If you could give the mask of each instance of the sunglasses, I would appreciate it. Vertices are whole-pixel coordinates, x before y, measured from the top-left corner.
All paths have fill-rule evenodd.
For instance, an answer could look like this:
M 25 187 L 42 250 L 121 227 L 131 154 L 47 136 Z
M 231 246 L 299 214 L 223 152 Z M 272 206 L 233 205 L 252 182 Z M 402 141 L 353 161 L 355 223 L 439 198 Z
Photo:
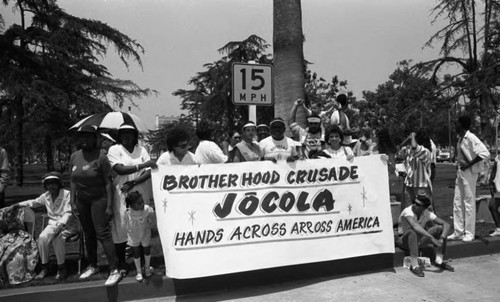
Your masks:
M 241 139 L 241 136 L 234 136 L 233 139 Z
M 414 204 L 419 207 L 423 208 L 427 208 L 427 207 L 421 204 L 415 202 Z
M 177 145 L 174 147 L 183 148 L 181 149 L 187 148 L 189 143 L 186 143 L 181 145 Z

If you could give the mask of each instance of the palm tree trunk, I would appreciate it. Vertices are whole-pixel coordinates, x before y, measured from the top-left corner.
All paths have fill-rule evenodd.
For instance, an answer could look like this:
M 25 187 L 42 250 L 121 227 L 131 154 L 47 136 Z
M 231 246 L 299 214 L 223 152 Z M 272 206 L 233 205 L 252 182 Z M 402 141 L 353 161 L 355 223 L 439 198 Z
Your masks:
M 299 98 L 304 98 L 304 73 L 303 38 L 301 12 L 301 0 L 274 0 L 273 17 L 273 26 L 274 86 L 275 108 L 275 117 L 281 117 L 287 121 L 294 101 Z M 297 120 L 301 125 L 305 125 L 305 112 L 301 109 L 297 114 Z

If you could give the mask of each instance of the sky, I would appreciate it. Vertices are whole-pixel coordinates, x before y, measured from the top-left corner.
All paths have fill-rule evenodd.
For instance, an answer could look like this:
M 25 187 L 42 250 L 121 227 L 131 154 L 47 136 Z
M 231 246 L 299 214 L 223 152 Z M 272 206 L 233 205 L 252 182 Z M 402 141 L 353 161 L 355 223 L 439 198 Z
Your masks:
M 142 59 L 143 69 L 134 63 L 127 69 L 116 55 L 112 47 L 102 62 L 116 78 L 131 80 L 143 87 L 157 90 L 159 95 L 134 100 L 138 107 L 131 106 L 131 112 L 139 116 L 150 129 L 154 128 L 156 115 L 177 116 L 181 114 L 180 99 L 172 95 L 175 90 L 192 88 L 186 83 L 198 72 L 203 70 L 203 64 L 214 62 L 223 56 L 216 51 L 230 41 L 241 41 L 254 33 L 266 40 L 271 47 L 267 51 L 272 55 L 273 0 L 58 0 L 59 5 L 72 15 L 104 22 L 139 42 L 145 49 Z M 436 5 L 436 0 L 302 0 L 302 25 L 306 41 L 304 45 L 304 58 L 313 63 L 310 68 L 323 78 L 330 79 L 336 75 L 342 80 L 348 80 L 348 90 L 353 91 L 356 97 L 361 98 L 364 90 L 375 91 L 378 85 L 385 82 L 401 60 L 411 59 L 415 62 L 436 58 L 439 54 L 438 48 L 423 48 L 424 43 L 441 27 L 431 25 L 432 18 L 431 9 Z M 7 24 L 17 20 L 18 16 L 4 16 Z M 127 103 L 121 111 L 129 111 Z

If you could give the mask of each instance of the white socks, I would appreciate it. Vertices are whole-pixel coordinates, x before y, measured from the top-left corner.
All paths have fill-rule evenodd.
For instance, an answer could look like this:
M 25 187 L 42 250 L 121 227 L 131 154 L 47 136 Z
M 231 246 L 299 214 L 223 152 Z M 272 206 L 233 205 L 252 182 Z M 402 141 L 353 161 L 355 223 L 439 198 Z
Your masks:
M 141 259 L 140 257 L 138 258 L 134 258 L 134 263 L 137 271 L 137 275 L 138 274 L 142 272 L 141 267 Z
M 443 255 L 441 254 L 436 254 L 436 256 L 435 263 L 437 264 L 441 264 L 443 261 Z

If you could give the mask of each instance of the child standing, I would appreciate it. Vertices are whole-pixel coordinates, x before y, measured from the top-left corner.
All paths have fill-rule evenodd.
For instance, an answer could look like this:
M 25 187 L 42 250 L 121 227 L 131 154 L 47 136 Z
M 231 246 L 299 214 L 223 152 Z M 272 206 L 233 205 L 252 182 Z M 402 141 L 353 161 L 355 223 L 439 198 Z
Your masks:
M 310 109 L 306 107 L 305 103 L 303 102 L 302 101 L 302 105 L 307 114 L 308 118 L 309 117 L 313 115 L 317 115 L 319 116 L 321 120 L 322 126 L 322 130 L 324 130 L 323 128 L 328 128 L 329 124 L 330 124 L 330 120 L 329 116 L 336 110 L 336 107 L 334 102 L 329 102 L 326 106 L 326 110 L 322 110 L 320 102 L 316 101 L 312 101 L 310 107 Z
M 142 195 L 139 192 L 135 191 L 129 193 L 125 200 L 126 204 L 128 208 L 125 215 L 125 224 L 127 228 L 127 244 L 132 247 L 134 262 L 137 271 L 136 280 L 140 283 L 143 279 L 141 267 L 141 246 L 143 247 L 144 253 L 144 273 L 146 277 L 150 277 L 152 274 L 150 267 L 151 254 L 150 253 L 151 227 L 155 222 L 155 214 L 153 209 L 149 206 L 144 204 Z
M 336 109 L 334 102 L 330 102 L 326 107 L 327 109 L 323 111 L 320 102 L 316 101 L 312 101 L 310 105 L 310 109 L 306 107 L 306 106 L 303 100 L 301 104 L 304 109 L 307 113 L 308 118 L 314 115 L 315 115 L 319 116 L 321 121 L 321 138 L 324 140 L 325 129 L 330 125 L 330 119 L 329 117 Z

